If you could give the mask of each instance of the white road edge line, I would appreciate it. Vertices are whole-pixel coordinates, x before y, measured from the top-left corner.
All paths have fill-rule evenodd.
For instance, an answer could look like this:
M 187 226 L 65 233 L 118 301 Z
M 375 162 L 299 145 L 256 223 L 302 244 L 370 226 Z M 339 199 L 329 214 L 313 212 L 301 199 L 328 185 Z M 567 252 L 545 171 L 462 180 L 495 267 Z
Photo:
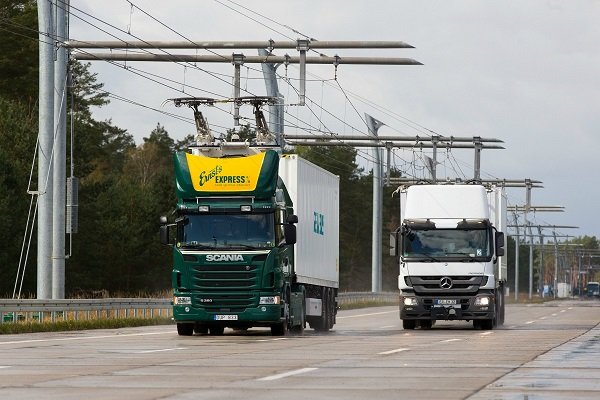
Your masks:
M 0 366 L 0 369 L 5 368 L 10 368 L 10 366 Z
M 536 321 L 529 321 L 525 322 L 525 324 L 531 324 L 535 322 Z
M 378 329 L 384 329 L 391 328 L 395 327 L 395 325 L 386 325 L 388 326 L 383 326 Z
M 398 348 L 400 349 L 396 349 L 388 351 L 377 353 L 380 355 L 387 355 L 396 353 L 400 352 L 407 351 L 410 349 L 408 348 Z
M 179 347 L 177 348 L 172 348 L 162 349 L 152 350 L 138 351 L 134 353 L 138 354 L 142 354 L 153 353 L 162 352 L 180 350 L 184 350 L 188 348 Z
M 260 339 L 256 341 L 258 342 L 268 342 L 273 341 L 288 340 L 288 338 L 273 338 L 269 339 Z
M 259 381 L 268 381 L 275 380 L 291 376 L 305 373 L 313 371 L 319 369 L 317 368 L 303 368 L 301 369 L 295 370 L 284 373 L 269 376 L 257 379 Z
M 485 332 L 480 334 L 480 336 L 484 336 L 492 334 L 494 332 L 488 331 L 490 332 Z
M 0 340 L 0 345 L 11 344 L 43 343 L 44 342 L 66 341 L 77 340 L 90 340 L 109 338 L 119 338 L 126 337 L 143 336 L 156 335 L 169 334 L 173 334 L 172 330 L 167 332 L 150 332 L 146 333 L 126 334 L 119 334 L 107 335 L 95 336 L 77 337 L 63 338 L 41 339 L 36 339 L 15 341 L 11 341 L 1 342 Z
M 439 343 L 446 343 L 458 341 L 462 341 L 464 339 L 453 338 L 455 339 L 449 339 L 440 341 Z

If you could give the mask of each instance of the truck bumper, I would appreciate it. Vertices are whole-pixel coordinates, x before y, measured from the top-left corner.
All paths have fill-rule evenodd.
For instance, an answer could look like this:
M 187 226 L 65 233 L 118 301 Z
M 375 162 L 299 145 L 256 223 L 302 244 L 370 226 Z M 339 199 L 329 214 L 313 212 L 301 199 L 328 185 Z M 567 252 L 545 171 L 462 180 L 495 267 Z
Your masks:
M 404 295 L 400 295 L 400 319 L 405 320 L 466 320 L 491 319 L 495 318 L 495 304 L 493 295 L 489 294 L 481 294 L 477 296 L 460 296 L 444 297 Z M 476 305 L 475 301 L 477 297 L 488 297 L 490 302 L 486 305 Z M 413 299 L 412 304 L 408 305 L 405 302 L 405 298 Z M 440 300 L 451 303 L 455 302 L 457 304 L 439 304 Z M 416 299 L 416 304 L 413 303 Z
M 173 319 L 177 322 L 182 323 L 200 323 L 206 325 L 219 325 L 229 327 L 271 326 L 274 323 L 282 321 L 282 304 L 277 305 L 262 305 L 252 308 L 247 308 L 243 311 L 239 312 L 221 312 L 207 311 L 206 309 L 182 305 L 173 305 Z

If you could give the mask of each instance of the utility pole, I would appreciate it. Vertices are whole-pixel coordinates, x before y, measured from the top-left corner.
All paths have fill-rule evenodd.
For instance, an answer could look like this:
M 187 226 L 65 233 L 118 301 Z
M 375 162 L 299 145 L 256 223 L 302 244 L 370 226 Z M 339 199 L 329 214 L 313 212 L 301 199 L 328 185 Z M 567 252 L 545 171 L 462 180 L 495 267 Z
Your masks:
M 515 254 L 515 301 L 519 302 L 518 301 L 519 289 L 519 251 L 520 243 L 518 218 L 515 212 L 514 217 L 516 229 Z
M 52 2 L 48 0 L 38 0 L 39 59 L 39 134 L 38 157 L 38 233 L 37 256 L 37 299 L 50 299 L 52 295 L 52 240 L 53 206 L 53 178 L 52 165 L 54 116 L 53 109 L 54 73 L 54 46 L 53 39 Z
M 267 93 L 268 97 L 276 98 L 275 104 L 269 104 L 269 127 L 271 132 L 275 135 L 276 141 L 279 145 L 282 151 L 284 147 L 282 136 L 284 128 L 284 96 L 279 92 L 278 87 L 276 72 L 278 65 L 266 63 L 261 64 Z M 267 50 L 263 49 L 258 49 L 259 55 L 265 57 L 270 53 Z
M 372 292 L 381 292 L 382 288 L 382 271 L 381 256 L 382 246 L 381 241 L 382 219 L 382 193 L 383 189 L 381 155 L 381 148 L 374 148 L 375 159 L 373 169 L 373 208 L 372 213 L 373 217 L 372 238 Z M 366 113 L 365 115 L 367 126 L 370 134 L 376 139 L 378 130 L 384 124 Z
M 52 299 L 64 299 L 65 295 L 65 222 L 66 180 L 66 106 L 67 84 L 67 51 L 64 47 L 58 46 L 57 51 L 54 72 L 54 124 L 56 131 L 54 145 L 53 174 L 53 202 L 52 235 Z M 55 20 L 56 40 L 63 43 L 67 38 L 67 13 L 68 1 L 61 4 L 55 4 Z

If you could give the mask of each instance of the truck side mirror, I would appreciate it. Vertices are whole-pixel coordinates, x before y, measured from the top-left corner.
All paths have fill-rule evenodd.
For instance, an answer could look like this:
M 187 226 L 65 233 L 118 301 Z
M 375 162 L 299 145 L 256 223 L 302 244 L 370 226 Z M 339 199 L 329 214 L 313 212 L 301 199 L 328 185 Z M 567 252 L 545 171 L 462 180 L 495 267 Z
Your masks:
M 161 225 L 159 229 L 160 236 L 160 240 L 161 244 L 165 245 L 169 245 L 169 236 L 168 225 Z
M 169 227 L 167 224 L 168 221 L 166 216 L 161 216 L 159 220 L 159 221 L 161 225 L 159 228 L 160 240 L 161 244 L 165 245 L 169 245 Z
M 395 231 L 390 233 L 389 239 L 390 241 L 390 248 L 389 252 L 390 256 L 395 257 L 399 256 L 398 255 L 398 230 Z
M 496 256 L 499 257 L 504 255 L 505 253 L 504 249 L 505 241 L 504 233 L 502 232 L 495 232 Z
M 291 214 L 293 215 L 288 215 L 286 221 L 289 224 L 293 224 L 298 223 L 298 217 L 299 216 Z
M 290 223 L 283 225 L 284 229 L 285 244 L 287 245 L 291 245 L 295 244 L 297 240 L 296 233 L 296 226 Z

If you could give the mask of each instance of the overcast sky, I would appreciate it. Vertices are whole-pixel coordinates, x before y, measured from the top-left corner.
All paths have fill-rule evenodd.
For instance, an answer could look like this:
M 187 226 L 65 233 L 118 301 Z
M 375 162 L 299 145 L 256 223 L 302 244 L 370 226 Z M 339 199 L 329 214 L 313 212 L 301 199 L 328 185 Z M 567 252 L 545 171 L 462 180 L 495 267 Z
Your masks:
M 412 44 L 416 49 L 380 50 L 322 50 L 324 54 L 407 57 L 423 62 L 424 66 L 340 66 L 335 77 L 333 66 L 309 66 L 308 107 L 296 107 L 297 93 L 287 82 L 280 80 L 280 91 L 286 98 L 286 133 L 305 133 L 302 127 L 331 132 L 362 135 L 367 131 L 362 117 L 366 112 L 387 124 L 378 131 L 382 135 L 413 135 L 477 136 L 502 139 L 506 149 L 482 151 L 482 178 L 531 179 L 542 180 L 544 188 L 532 190 L 532 205 L 564 205 L 565 213 L 539 213 L 530 217 L 536 225 L 576 225 L 580 229 L 556 229 L 557 234 L 600 236 L 600 213 L 597 209 L 600 136 L 597 131 L 600 126 L 600 0 L 460 1 L 266 1 L 238 2 L 248 10 L 228 1 L 133 1 L 134 7 L 124 0 L 73 0 L 70 37 L 79 40 L 103 40 L 116 39 L 100 29 L 125 40 L 240 40 L 284 40 L 300 38 L 300 33 L 319 40 L 399 40 Z M 98 119 L 112 119 L 114 124 L 129 131 L 139 144 L 160 123 L 176 141 L 194 131 L 189 110 L 176 108 L 165 99 L 184 96 L 231 97 L 233 68 L 230 64 L 206 64 L 128 63 L 126 67 L 95 61 L 91 67 L 109 92 L 151 108 L 183 116 L 188 122 L 118 100 L 94 113 Z M 442 151 L 438 155 L 438 177 L 473 177 L 473 150 Z M 397 151 L 394 164 L 408 175 L 426 177 L 421 161 L 429 152 L 416 149 Z M 249 64 L 242 68 L 243 94 L 266 95 L 259 64 Z M 230 106 L 202 110 L 218 135 L 233 126 Z M 522 205 L 525 201 L 525 189 L 510 189 L 508 203 Z M 359 161 L 366 170 L 372 167 L 372 154 L 361 150 Z M 297 88 L 298 67 L 290 66 L 286 73 Z M 139 75 L 151 73 L 160 84 Z M 244 55 L 256 55 L 255 51 L 243 50 Z M 251 110 L 242 110 L 244 116 L 251 116 Z M 283 65 L 277 73 L 286 76 Z M 552 235 L 552 229 L 545 229 L 543 234 Z M 212 54 L 199 49 L 198 54 Z

